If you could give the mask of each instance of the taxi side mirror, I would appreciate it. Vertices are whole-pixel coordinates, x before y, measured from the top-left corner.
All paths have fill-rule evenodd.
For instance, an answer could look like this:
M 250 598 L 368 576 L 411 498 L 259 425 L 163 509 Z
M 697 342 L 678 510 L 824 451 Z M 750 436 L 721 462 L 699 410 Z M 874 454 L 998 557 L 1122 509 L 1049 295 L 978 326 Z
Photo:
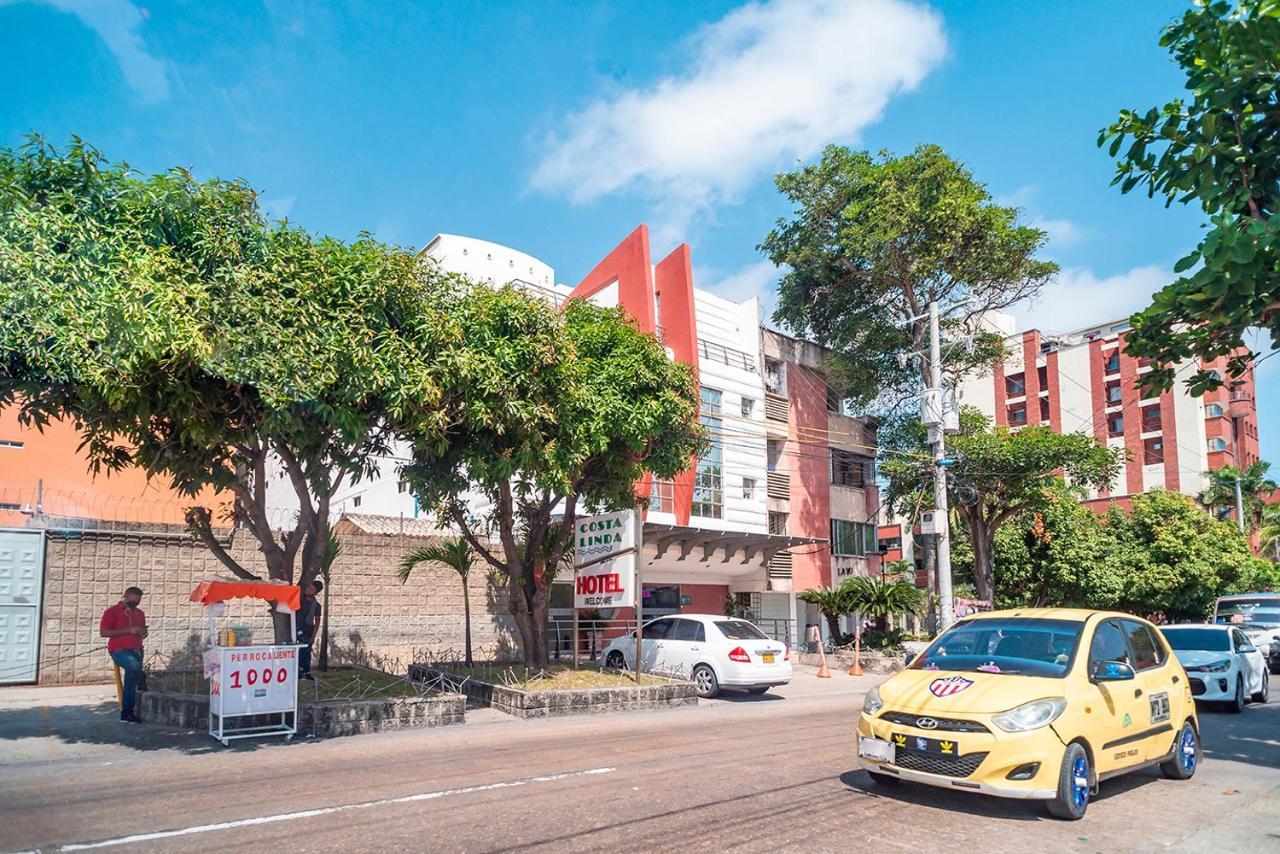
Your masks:
M 1090 679 L 1095 682 L 1125 681 L 1135 679 L 1136 675 L 1132 666 L 1125 662 L 1119 661 L 1098 661 L 1093 663 Z

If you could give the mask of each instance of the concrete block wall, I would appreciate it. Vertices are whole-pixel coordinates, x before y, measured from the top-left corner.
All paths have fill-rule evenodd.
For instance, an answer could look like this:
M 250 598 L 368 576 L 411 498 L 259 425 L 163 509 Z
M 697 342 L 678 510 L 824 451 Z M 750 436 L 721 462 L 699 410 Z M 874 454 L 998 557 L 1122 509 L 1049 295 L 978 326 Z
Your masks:
M 206 549 L 182 535 L 116 531 L 49 531 L 46 547 L 38 681 L 42 684 L 104 681 L 111 678 L 110 662 L 97 629 L 103 611 L 118 601 L 125 587 L 136 585 L 145 591 L 142 607 L 151 627 L 145 650 L 148 661 L 162 657 L 186 666 L 197 666 L 208 629 L 204 609 L 187 598 L 201 579 L 230 576 L 228 570 Z M 395 574 L 401 556 L 429 540 L 413 537 L 346 534 L 341 537 L 343 551 L 332 571 L 330 628 L 331 644 L 338 656 L 372 656 L 407 665 L 421 652 L 461 652 L 463 645 L 462 582 L 452 569 L 436 565 L 420 566 L 403 586 Z M 491 585 L 484 566 L 477 564 L 470 577 L 473 642 L 477 657 L 512 657 L 518 647 L 504 589 Z M 221 625 L 248 625 L 258 640 L 271 638 L 270 619 L 262 602 L 240 600 L 230 603 Z M 230 553 L 243 564 L 266 575 L 253 538 L 243 531 L 232 538 Z

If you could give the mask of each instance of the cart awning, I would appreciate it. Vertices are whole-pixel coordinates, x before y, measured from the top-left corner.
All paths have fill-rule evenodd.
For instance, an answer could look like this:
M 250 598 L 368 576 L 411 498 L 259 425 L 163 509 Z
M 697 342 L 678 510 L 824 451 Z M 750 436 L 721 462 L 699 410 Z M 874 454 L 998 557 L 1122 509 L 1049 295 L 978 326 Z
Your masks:
M 223 602 L 228 599 L 241 598 L 254 598 L 281 603 L 293 611 L 299 611 L 301 602 L 301 589 L 298 585 L 279 584 L 256 581 L 215 581 L 202 581 L 192 592 L 189 601 L 207 605 Z

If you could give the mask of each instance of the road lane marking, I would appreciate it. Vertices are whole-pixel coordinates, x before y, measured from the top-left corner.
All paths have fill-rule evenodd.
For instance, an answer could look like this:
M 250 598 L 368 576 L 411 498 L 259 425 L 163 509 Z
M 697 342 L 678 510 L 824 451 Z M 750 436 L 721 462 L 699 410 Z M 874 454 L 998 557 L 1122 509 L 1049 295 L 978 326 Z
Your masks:
M 76 851 L 131 844 L 156 840 L 308 818 L 355 810 L 360 810 L 392 805 L 433 800 L 452 796 L 552 782 L 578 777 L 613 773 L 617 768 L 604 767 L 580 771 L 531 777 L 510 781 L 433 791 L 411 795 L 251 818 L 127 836 L 86 843 L 67 844 L 56 848 L 61 851 Z

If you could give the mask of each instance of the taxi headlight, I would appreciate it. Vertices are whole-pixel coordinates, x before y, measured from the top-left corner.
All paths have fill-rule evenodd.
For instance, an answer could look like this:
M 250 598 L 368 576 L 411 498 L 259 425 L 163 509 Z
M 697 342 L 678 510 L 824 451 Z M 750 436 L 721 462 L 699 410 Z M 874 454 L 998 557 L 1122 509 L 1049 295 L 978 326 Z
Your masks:
M 864 700 L 863 713 L 873 715 L 882 709 L 884 705 L 879 692 L 878 687 L 873 687 L 866 695 Z
M 1067 702 L 1065 698 L 1048 698 L 1027 703 L 993 717 L 993 722 L 1005 732 L 1018 732 L 1034 730 L 1048 725 L 1058 718 L 1066 708 Z

